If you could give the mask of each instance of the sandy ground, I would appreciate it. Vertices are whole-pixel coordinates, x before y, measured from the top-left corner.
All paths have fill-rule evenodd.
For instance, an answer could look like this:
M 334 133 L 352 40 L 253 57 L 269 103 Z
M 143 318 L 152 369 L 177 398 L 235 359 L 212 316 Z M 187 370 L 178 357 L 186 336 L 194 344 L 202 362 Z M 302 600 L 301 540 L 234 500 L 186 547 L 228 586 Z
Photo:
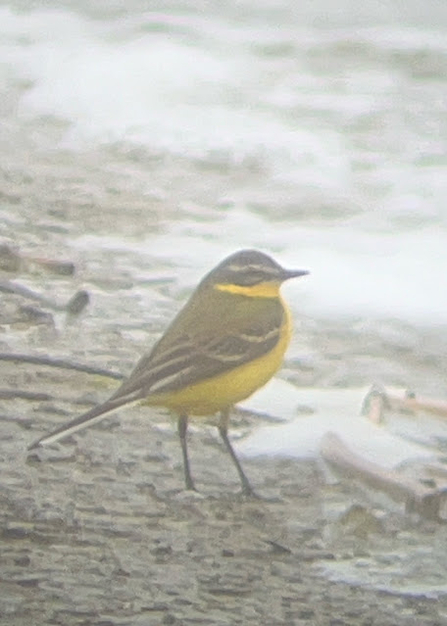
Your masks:
M 436 565 L 440 584 L 444 582 L 439 550 L 445 554 L 445 527 L 406 519 L 403 515 L 368 505 L 350 485 L 326 486 L 316 466 L 308 462 L 245 460 L 246 469 L 262 498 L 249 501 L 238 495 L 238 480 L 211 427 L 193 429 L 190 446 L 194 473 L 201 493 L 192 495 L 182 491 L 182 469 L 176 432 L 162 413 L 149 425 L 144 409 L 130 409 L 125 419 L 113 418 L 53 449 L 26 456 L 24 448 L 44 422 L 47 428 L 65 419 L 79 388 L 91 389 L 91 377 L 23 365 L 19 372 L 3 372 L 8 382 L 57 393 L 62 400 L 47 400 L 27 409 L 24 400 L 9 402 L 2 421 L 1 594 L 2 623 L 13 625 L 36 624 L 84 625 L 167 624 L 364 624 L 397 625 L 443 624 L 447 618 L 447 601 L 328 579 L 325 566 L 335 563 L 361 568 L 367 566 L 386 569 L 394 562 L 397 577 L 403 577 L 406 567 L 414 579 L 417 562 L 400 557 L 398 547 L 416 549 L 415 557 L 425 561 L 433 550 L 430 578 Z M 236 420 L 236 431 L 249 417 Z M 98 393 L 90 390 L 90 401 Z
M 200 494 L 184 493 L 180 451 L 174 426 L 168 415 L 133 407 L 51 449 L 27 455 L 26 446 L 38 436 L 106 397 L 116 383 L 83 373 L 0 361 L 1 388 L 49 394 L 39 400 L 2 399 L 0 427 L 1 516 L 0 525 L 0 623 L 10 626 L 46 624 L 69 626 L 184 625 L 344 625 L 410 626 L 447 624 L 446 568 L 447 548 L 446 526 L 410 518 L 345 482 L 328 486 L 317 464 L 286 460 L 245 459 L 245 469 L 261 497 L 250 501 L 238 495 L 238 480 L 212 425 L 192 428 L 190 447 L 192 467 Z M 2 172 L 2 236 L 31 250 L 59 258 L 70 255 L 80 271 L 74 278 L 22 273 L 11 276 L 64 302 L 81 284 L 96 295 L 85 315 L 67 325 L 63 313 L 37 318 L 22 308 L 23 301 L 16 296 L 2 294 L 0 341 L 2 351 L 38 352 L 128 372 L 146 344 L 150 344 L 173 314 L 175 290 L 168 279 L 154 290 L 153 302 L 157 311 L 143 332 L 138 326 L 146 302 L 134 297 L 132 277 L 111 256 L 92 250 L 81 258 L 67 246 L 71 234 L 88 230 L 128 232 L 140 215 L 146 227 L 159 227 L 157 207 L 143 210 L 147 203 L 135 186 L 130 192 L 124 175 L 103 187 L 111 172 L 94 166 L 94 157 L 76 165 L 61 154 L 57 170 L 55 156 L 24 164 L 19 157 Z M 237 434 L 255 425 L 252 416 L 236 415 L 233 432 Z M 304 378 L 323 381 L 331 355 Z M 342 341 L 339 335 L 332 341 L 332 353 Z M 130 207 L 126 218 L 121 211 L 124 202 Z M 439 364 L 427 362 L 425 367 L 439 370 Z M 342 380 L 341 364 L 333 364 Z

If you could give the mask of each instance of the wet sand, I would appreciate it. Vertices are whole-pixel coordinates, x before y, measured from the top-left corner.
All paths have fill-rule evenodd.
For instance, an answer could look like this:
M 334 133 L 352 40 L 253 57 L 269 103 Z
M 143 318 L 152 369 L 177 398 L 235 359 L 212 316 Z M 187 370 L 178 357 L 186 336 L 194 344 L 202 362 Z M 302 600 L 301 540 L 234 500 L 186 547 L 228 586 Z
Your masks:
M 0 472 L 2 477 L 0 537 L 0 621 L 11 626 L 38 624 L 97 626 L 206 624 L 211 625 L 344 625 L 410 626 L 447 624 L 446 570 L 447 554 L 446 527 L 406 517 L 400 509 L 387 506 L 348 482 L 328 485 L 317 463 L 253 458 L 243 463 L 261 498 L 247 501 L 238 494 L 238 479 L 212 425 L 193 425 L 190 446 L 192 468 L 200 494 L 184 493 L 180 450 L 174 424 L 166 413 L 132 407 L 53 448 L 26 455 L 26 448 L 35 438 L 106 397 L 117 383 L 79 372 L 0 362 L 1 387 L 47 393 L 49 399 L 36 401 L 20 399 L 2 401 Z M 134 184 L 131 189 L 125 176 L 116 178 L 110 191 L 110 166 L 95 166 L 93 156 L 36 156 L 34 163 L 24 162 L 16 150 L 2 176 L 2 237 L 54 258 L 70 257 L 79 270 L 74 278 L 35 274 L 12 277 L 65 302 L 81 286 L 94 293 L 91 305 L 81 318 L 68 323 L 62 312 L 39 322 L 24 317 L 19 297 L 2 294 L 1 350 L 52 355 L 127 372 L 162 330 L 178 306 L 180 288 L 166 276 L 172 268 L 140 268 L 145 280 L 155 279 L 145 300 L 136 294 L 134 275 L 121 262 L 128 257 L 91 249 L 86 255 L 70 247 L 70 237 L 93 231 L 134 235 L 137 228 L 159 228 L 174 208 L 152 199 L 148 202 L 135 183 L 147 164 L 126 160 Z M 303 374 L 289 362 L 288 378 L 334 382 L 334 371 L 353 383 L 355 367 L 348 351 L 343 367 L 339 360 L 328 374 L 331 355 Z M 413 375 L 438 369 L 438 378 L 430 384 L 440 386 L 445 366 L 421 360 Z M 236 436 L 255 426 L 255 418 L 236 414 L 232 432 Z M 344 341 L 335 332 L 331 346 L 334 354 Z M 319 336 L 318 329 L 306 328 L 311 339 Z M 383 354 L 376 354 L 376 363 L 385 361 Z M 364 370 L 374 369 L 370 360 Z
M 36 624 L 84 625 L 89 624 L 282 624 L 366 624 L 396 625 L 442 624 L 447 614 L 447 601 L 329 580 L 324 571 L 334 563 L 362 568 L 370 560 L 379 572 L 393 561 L 401 578 L 408 567 L 412 577 L 418 563 L 398 556 L 398 547 L 417 546 L 425 561 L 431 543 L 433 564 L 442 583 L 443 579 L 439 550 L 445 555 L 445 527 L 406 519 L 402 514 L 378 509 L 345 484 L 327 487 L 318 468 L 312 463 L 283 460 L 245 460 L 246 469 L 261 499 L 248 500 L 239 495 L 236 475 L 211 427 L 193 428 L 190 449 L 199 494 L 184 493 L 180 451 L 175 430 L 163 414 L 150 423 L 145 409 L 131 409 L 119 420 L 115 417 L 62 444 L 27 456 L 24 449 L 44 423 L 47 428 L 65 419 L 78 389 L 90 387 L 86 375 L 55 375 L 42 369 L 22 367 L 24 379 L 66 400 L 47 401 L 26 409 L 24 401 L 8 402 L 7 415 L 1 422 L 2 436 L 1 604 L 4 623 L 13 625 Z M 90 401 L 98 393 L 91 390 Z

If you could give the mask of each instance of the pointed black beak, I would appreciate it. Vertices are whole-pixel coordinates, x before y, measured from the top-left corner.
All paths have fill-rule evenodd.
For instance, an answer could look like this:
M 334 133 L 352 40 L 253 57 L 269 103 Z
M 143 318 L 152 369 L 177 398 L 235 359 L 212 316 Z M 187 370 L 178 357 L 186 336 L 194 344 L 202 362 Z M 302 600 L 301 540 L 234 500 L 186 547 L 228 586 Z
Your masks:
M 288 270 L 283 268 L 282 271 L 281 276 L 281 280 L 284 281 L 293 278 L 304 276 L 309 274 L 309 271 L 305 270 Z

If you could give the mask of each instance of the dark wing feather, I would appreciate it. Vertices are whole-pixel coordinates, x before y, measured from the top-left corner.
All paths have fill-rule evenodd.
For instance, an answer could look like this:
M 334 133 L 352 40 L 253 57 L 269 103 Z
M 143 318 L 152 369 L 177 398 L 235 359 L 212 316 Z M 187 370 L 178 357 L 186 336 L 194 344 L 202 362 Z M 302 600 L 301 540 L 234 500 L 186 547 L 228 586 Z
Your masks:
M 204 332 L 203 328 L 196 334 L 183 334 L 165 346 L 155 347 L 151 354 L 142 358 L 129 378 L 117 391 L 113 399 L 129 396 L 129 401 L 139 398 L 144 398 L 154 394 L 171 392 L 224 373 L 262 356 L 272 350 L 278 342 L 283 321 L 283 310 L 279 302 L 273 314 L 267 315 L 262 323 L 255 326 L 249 319 L 237 335 L 229 331 L 222 333 L 216 338 L 215 334 Z
M 272 299 L 267 302 L 247 302 L 248 298 L 237 298 L 204 291 L 199 287 L 200 299 L 195 294 L 181 311 L 163 336 L 156 344 L 150 354 L 142 357 L 130 376 L 110 399 L 32 444 L 31 449 L 60 439 L 104 418 L 108 413 L 128 403 L 140 400 L 153 394 L 168 393 L 224 373 L 262 356 L 274 348 L 279 339 L 284 317 L 284 309 L 279 299 Z M 235 327 L 239 329 L 238 335 L 231 331 Z M 216 321 L 220 326 L 216 334 Z

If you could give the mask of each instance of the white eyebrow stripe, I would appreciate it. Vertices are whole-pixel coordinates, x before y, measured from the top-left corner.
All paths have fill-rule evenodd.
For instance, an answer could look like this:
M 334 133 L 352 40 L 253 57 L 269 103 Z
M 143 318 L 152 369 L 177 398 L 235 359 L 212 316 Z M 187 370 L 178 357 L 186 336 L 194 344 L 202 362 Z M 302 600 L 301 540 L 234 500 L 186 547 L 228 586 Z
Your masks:
M 229 265 L 228 269 L 235 272 L 260 271 L 265 273 L 274 275 L 278 273 L 278 269 L 274 267 L 268 267 L 261 265 L 247 264 L 249 265 Z

